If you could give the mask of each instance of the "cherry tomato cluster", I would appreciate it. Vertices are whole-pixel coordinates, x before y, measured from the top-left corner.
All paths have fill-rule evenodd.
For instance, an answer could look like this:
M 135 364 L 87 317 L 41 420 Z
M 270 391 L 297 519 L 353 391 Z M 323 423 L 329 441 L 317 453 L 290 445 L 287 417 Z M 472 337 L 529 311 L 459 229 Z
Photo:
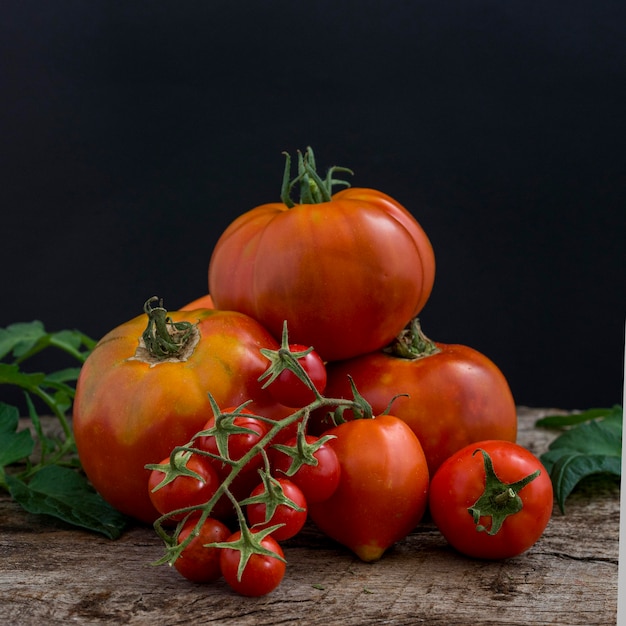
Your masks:
M 251 596 L 263 595 L 273 590 L 282 580 L 286 565 L 281 543 L 299 534 L 308 517 L 309 506 L 329 499 L 338 488 L 341 470 L 338 457 L 328 442 L 330 438 L 305 435 L 303 430 L 286 440 L 275 436 L 285 429 L 272 428 L 276 423 L 254 414 L 243 405 L 216 412 L 190 442 L 157 465 L 150 465 L 149 496 L 164 525 L 178 523 L 174 536 L 176 553 L 174 567 L 186 578 L 195 582 L 212 582 L 222 577 L 238 593 Z M 298 358 L 302 346 L 295 346 L 294 357 Z M 312 361 L 300 355 L 305 368 Z M 307 384 L 294 374 L 298 382 L 308 391 Z M 277 377 L 279 389 L 286 379 Z

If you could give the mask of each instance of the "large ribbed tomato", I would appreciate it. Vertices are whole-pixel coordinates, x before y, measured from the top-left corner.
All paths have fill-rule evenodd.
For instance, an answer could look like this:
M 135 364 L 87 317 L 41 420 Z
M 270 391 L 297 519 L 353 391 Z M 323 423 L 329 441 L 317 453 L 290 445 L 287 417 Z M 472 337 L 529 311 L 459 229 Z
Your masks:
M 212 395 L 221 408 L 239 405 L 248 400 L 253 401 L 248 408 L 265 416 L 277 419 L 289 414 L 290 410 L 276 404 L 258 380 L 267 367 L 267 360 L 260 352 L 261 348 L 278 349 L 278 344 L 258 322 L 241 313 L 201 309 L 168 313 L 161 307 L 151 308 L 148 301 L 145 315 L 141 315 L 115 328 L 101 339 L 82 367 L 78 380 L 73 412 L 73 427 L 80 460 L 88 477 L 102 497 L 120 511 L 145 522 L 152 522 L 158 515 L 148 496 L 149 471 L 144 465 L 158 463 L 170 454 L 174 446 L 186 443 L 199 431 L 213 414 L 208 395 Z M 169 354 L 165 334 L 180 345 Z
M 431 475 L 453 453 L 468 444 L 485 439 L 516 440 L 517 430 L 517 416 L 515 402 L 507 380 L 501 371 L 487 356 L 468 346 L 433 342 L 423 335 L 416 318 L 389 348 L 341 362 L 328 364 L 326 395 L 332 398 L 352 398 L 351 377 L 357 389 L 377 413 L 383 413 L 396 395 L 390 410 L 393 414 L 407 423 L 419 438 L 428 462 Z M 323 416 L 317 415 L 309 423 L 312 432 L 318 434 L 324 431 Z
M 282 202 L 261 205 L 241 215 L 226 229 L 217 242 L 209 263 L 209 289 L 216 308 L 241 311 L 258 320 L 277 337 L 281 336 L 284 320 L 288 323 L 290 341 L 315 348 L 325 361 L 343 359 L 376 350 L 389 343 L 424 305 L 431 291 L 434 278 L 434 257 L 431 245 L 422 228 L 406 209 L 388 196 L 374 190 L 354 188 L 331 195 L 333 169 L 323 182 L 315 171 L 311 150 L 300 161 L 299 176 L 283 187 Z M 296 183 L 301 185 L 300 203 L 293 205 L 288 192 Z M 287 158 L 286 181 L 290 163 Z

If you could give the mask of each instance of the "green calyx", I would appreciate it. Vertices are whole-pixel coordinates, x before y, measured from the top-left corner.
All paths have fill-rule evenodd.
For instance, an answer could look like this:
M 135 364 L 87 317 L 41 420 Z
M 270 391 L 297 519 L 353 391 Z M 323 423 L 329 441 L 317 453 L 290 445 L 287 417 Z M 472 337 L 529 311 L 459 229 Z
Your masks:
M 140 346 L 155 363 L 169 359 L 186 360 L 198 340 L 198 331 L 195 325 L 186 321 L 174 322 L 168 315 L 167 310 L 163 307 L 162 299 L 154 296 L 145 301 L 144 310 L 148 317 L 148 323 L 142 335 L 142 345 Z M 156 300 L 159 304 L 155 307 L 151 306 Z
M 415 359 L 427 357 L 440 352 L 440 348 L 436 344 L 423 333 L 419 319 L 415 316 L 384 351 L 389 354 L 398 358 Z
M 354 173 L 349 169 L 344 167 L 334 166 L 329 169 L 324 179 L 317 173 L 314 154 L 312 148 L 308 147 L 304 155 L 298 150 L 298 174 L 291 180 L 291 156 L 285 152 L 286 161 L 281 190 L 281 201 L 289 208 L 293 208 L 296 204 L 291 197 L 294 187 L 299 186 L 300 195 L 299 204 L 317 204 L 330 201 L 332 196 L 332 190 L 334 185 L 350 186 L 348 182 L 343 180 L 334 178 L 336 172 Z
M 479 448 L 474 453 L 481 452 L 483 457 L 485 473 L 485 488 L 483 493 L 475 503 L 468 509 L 468 513 L 472 516 L 478 532 L 485 532 L 490 535 L 495 535 L 501 528 L 504 521 L 509 515 L 513 515 L 521 511 L 523 507 L 523 502 L 518 494 L 520 490 L 540 475 L 540 469 L 516 482 L 508 484 L 501 481 L 495 473 L 491 458 L 488 453 Z M 489 528 L 479 523 L 481 517 L 491 517 L 491 524 Z

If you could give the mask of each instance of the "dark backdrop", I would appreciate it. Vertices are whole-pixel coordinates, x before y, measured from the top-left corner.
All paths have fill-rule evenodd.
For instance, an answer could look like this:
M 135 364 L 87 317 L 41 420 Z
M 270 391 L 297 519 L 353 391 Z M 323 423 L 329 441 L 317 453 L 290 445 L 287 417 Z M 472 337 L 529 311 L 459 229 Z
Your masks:
M 157 294 L 173 309 L 207 292 L 206 267 L 217 237 L 233 218 L 256 205 L 278 199 L 283 163 L 281 152 L 313 147 L 321 170 L 338 163 L 354 169 L 353 185 L 377 187 L 404 203 L 424 226 L 436 250 L 438 271 L 433 294 L 421 317 L 427 334 L 440 341 L 466 343 L 490 356 L 508 377 L 518 404 L 572 409 L 622 402 L 626 271 L 624 199 L 626 62 L 624 2 L 372 0 L 329 2 L 207 0 L 176 2 L 31 1 L 3 0 L 0 29 L 1 73 L 1 325 L 38 318 L 51 330 L 76 327 L 96 338 L 140 312 L 145 298 Z

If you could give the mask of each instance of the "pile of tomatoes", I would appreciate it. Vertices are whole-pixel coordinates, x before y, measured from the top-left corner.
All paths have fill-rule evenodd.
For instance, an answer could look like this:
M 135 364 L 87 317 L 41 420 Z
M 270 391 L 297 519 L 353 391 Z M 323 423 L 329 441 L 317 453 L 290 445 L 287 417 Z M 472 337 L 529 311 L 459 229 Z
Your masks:
M 490 359 L 470 347 L 432 341 L 423 333 L 418 320 L 434 285 L 435 259 L 429 238 L 414 217 L 394 199 L 377 190 L 349 187 L 333 194 L 340 168 L 331 168 L 323 179 L 317 172 L 312 150 L 298 155 L 297 175 L 291 179 L 291 161 L 287 155 L 280 202 L 260 206 L 239 216 L 220 236 L 209 262 L 208 294 L 172 313 L 155 297 L 146 302 L 143 314 L 117 327 L 100 340 L 80 372 L 74 405 L 74 433 L 84 471 L 101 495 L 123 513 L 154 525 L 167 546 L 164 559 L 190 580 L 207 583 L 222 576 L 233 589 L 245 595 L 262 595 L 274 589 L 284 577 L 286 562 L 281 544 L 301 531 L 307 519 L 365 561 L 375 561 L 416 527 L 427 511 L 450 544 L 463 553 L 480 558 L 506 558 L 528 550 L 542 534 L 552 512 L 552 485 L 539 460 L 516 443 L 517 421 L 515 402 L 504 375 Z M 295 189 L 300 189 L 299 203 L 291 199 Z

